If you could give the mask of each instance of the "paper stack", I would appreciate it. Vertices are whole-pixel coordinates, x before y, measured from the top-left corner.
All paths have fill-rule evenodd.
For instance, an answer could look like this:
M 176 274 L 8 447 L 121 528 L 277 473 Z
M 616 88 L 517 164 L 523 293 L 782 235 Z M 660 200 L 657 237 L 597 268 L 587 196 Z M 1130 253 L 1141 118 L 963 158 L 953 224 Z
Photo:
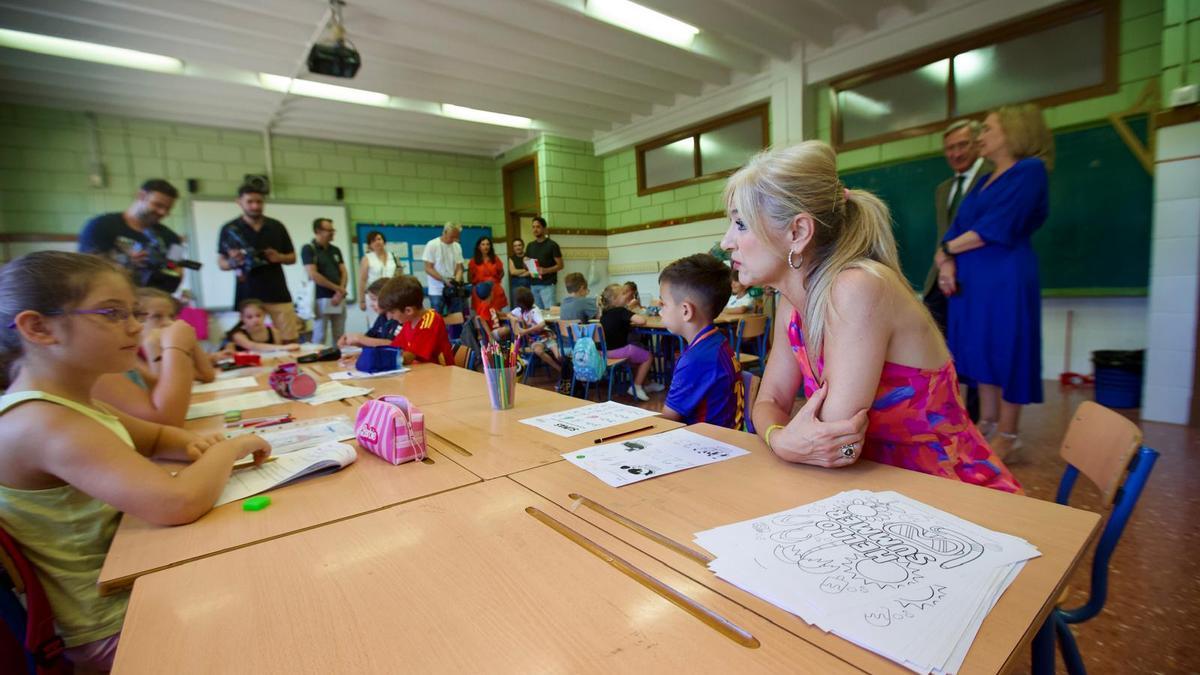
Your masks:
M 695 542 L 717 557 L 708 566 L 718 577 L 817 626 L 920 673 L 953 673 L 959 669 L 986 615 L 1015 578 L 1027 560 L 1041 555 L 1036 548 L 1018 537 L 992 531 L 893 492 L 876 492 L 855 490 L 789 510 L 697 533 Z

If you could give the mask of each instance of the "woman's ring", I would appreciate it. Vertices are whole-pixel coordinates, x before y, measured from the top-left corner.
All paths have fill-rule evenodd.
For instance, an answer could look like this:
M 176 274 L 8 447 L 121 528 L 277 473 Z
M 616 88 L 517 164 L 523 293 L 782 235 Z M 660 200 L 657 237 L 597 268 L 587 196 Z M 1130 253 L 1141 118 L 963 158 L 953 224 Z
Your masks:
M 852 458 L 855 456 L 856 448 L 856 443 L 852 443 L 841 446 L 840 450 L 842 455 L 847 458 Z

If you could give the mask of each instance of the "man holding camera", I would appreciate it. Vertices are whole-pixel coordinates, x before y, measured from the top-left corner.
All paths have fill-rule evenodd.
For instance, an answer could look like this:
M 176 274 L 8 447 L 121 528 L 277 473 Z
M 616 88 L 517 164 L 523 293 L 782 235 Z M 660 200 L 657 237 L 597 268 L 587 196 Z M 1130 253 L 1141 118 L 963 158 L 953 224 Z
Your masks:
M 157 288 L 172 294 L 182 282 L 182 267 L 198 268 L 197 264 L 181 260 L 182 240 L 175 232 L 161 223 L 170 213 L 178 194 L 177 189 L 164 179 L 151 179 L 143 183 L 134 202 L 123 212 L 104 213 L 88 221 L 79 237 L 78 252 L 96 254 L 108 257 L 128 269 L 136 285 Z
M 427 278 L 428 293 L 432 309 L 443 315 L 461 311 L 461 293 L 455 292 L 462 277 L 464 259 L 459 241 L 461 237 L 461 225 L 454 222 L 446 222 L 441 235 L 426 244 L 423 255 L 424 267 Z
M 245 184 L 239 188 L 237 201 L 243 215 L 222 226 L 218 242 L 218 264 L 221 269 L 235 272 L 237 276 L 234 304 L 235 309 L 245 299 L 257 299 L 265 304 L 273 325 L 283 343 L 295 342 L 299 338 L 300 325 L 286 281 L 282 266 L 295 263 L 297 258 L 293 244 L 286 228 L 280 221 L 264 216 L 265 195 L 260 187 Z

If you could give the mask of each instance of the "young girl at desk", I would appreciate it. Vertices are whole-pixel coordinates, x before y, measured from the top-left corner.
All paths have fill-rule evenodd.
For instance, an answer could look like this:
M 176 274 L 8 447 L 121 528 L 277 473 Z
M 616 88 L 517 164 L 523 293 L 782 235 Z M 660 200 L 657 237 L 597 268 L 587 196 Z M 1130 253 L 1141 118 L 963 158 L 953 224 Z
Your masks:
M 297 343 L 282 344 L 278 341 L 278 337 L 270 326 L 265 325 L 266 307 L 262 301 L 255 299 L 245 299 L 238 306 L 240 320 L 226 335 L 227 339 L 237 351 L 274 351 L 279 350 L 298 351 L 300 347 Z
M 643 402 L 649 400 L 647 392 L 662 391 L 662 386 L 655 383 L 643 389 L 643 384 L 648 376 L 652 363 L 650 351 L 630 340 L 633 326 L 642 326 L 646 324 L 646 316 L 632 312 L 626 305 L 629 298 L 624 286 L 612 284 L 605 288 L 600 298 L 600 321 L 604 331 L 608 358 L 626 358 L 635 368 L 633 385 L 626 391 L 629 395 Z
M 557 345 L 547 327 L 541 311 L 535 306 L 534 296 L 529 288 L 519 287 L 514 290 L 514 306 L 510 313 L 516 335 L 522 342 L 523 346 L 556 371 L 561 370 Z
M 95 584 L 122 511 L 162 526 L 189 523 L 209 511 L 227 482 L 234 461 L 252 454 L 261 463 L 271 447 L 255 434 L 227 440 L 142 421 L 94 402 L 90 393 L 101 374 L 126 372 L 135 365 L 142 326 L 134 317 L 134 290 L 122 271 L 100 257 L 47 250 L 23 256 L 0 268 L 0 387 L 7 387 L 0 404 L 0 526 L 19 542 L 47 594 L 66 657 L 81 669 L 110 670 L 129 595 L 100 596 Z M 195 460 L 173 476 L 148 458 Z

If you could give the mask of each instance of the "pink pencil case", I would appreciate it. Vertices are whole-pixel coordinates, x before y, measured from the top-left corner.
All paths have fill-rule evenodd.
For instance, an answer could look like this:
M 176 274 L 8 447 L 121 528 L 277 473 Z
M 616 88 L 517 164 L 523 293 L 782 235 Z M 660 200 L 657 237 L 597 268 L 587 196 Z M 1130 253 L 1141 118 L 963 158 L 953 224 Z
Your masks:
M 426 445 L 423 413 L 404 396 L 385 396 L 380 398 L 367 401 L 358 411 L 356 422 L 356 435 L 358 443 L 365 449 L 394 465 L 424 459 L 426 455 Z

